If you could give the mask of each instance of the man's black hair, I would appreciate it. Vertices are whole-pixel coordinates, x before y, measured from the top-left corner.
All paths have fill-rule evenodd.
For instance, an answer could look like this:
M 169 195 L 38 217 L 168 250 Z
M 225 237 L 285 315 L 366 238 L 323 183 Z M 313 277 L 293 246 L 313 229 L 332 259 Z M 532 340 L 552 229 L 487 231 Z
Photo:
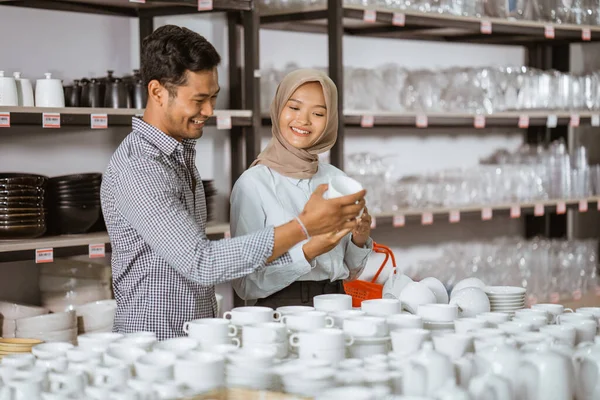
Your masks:
M 167 25 L 159 28 L 143 40 L 141 56 L 141 74 L 146 89 L 150 81 L 157 80 L 167 88 L 171 97 L 176 97 L 176 87 L 186 83 L 186 70 L 194 72 L 211 70 L 220 64 L 221 58 L 214 46 L 201 35 L 186 28 L 173 25 Z

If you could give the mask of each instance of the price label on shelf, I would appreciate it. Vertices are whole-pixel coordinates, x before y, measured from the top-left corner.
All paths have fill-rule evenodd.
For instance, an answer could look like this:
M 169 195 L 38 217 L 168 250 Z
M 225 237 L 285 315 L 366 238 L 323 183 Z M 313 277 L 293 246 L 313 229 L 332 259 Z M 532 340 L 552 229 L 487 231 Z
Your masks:
M 551 25 L 546 25 L 544 29 L 544 35 L 546 39 L 554 39 L 555 37 L 555 30 L 553 26 Z
M 9 128 L 10 126 L 10 112 L 0 112 L 0 128 Z
M 550 115 L 547 118 L 546 126 L 550 128 L 555 128 L 557 127 L 558 119 L 556 115 L 554 114 Z
M 481 216 L 482 220 L 490 220 L 492 219 L 493 213 L 492 208 L 488 207 L 482 209 Z
M 213 9 L 213 0 L 198 0 L 198 4 L 197 7 L 198 11 L 209 11 Z
M 543 204 L 539 204 L 539 203 L 534 205 L 534 215 L 538 217 L 543 216 L 545 212 L 545 209 Z
M 43 128 L 59 128 L 61 127 L 61 123 L 60 114 L 58 113 L 43 113 L 42 116 L 42 124 Z
M 474 127 L 480 129 L 485 128 L 486 123 L 485 116 L 483 115 L 476 115 L 474 119 Z
M 375 10 L 364 10 L 363 19 L 363 21 L 368 23 L 372 23 L 376 22 L 376 20 L 377 14 Z
M 600 125 L 600 114 L 593 114 L 591 117 L 591 126 L 595 127 L 599 127 Z
M 393 218 L 393 227 L 397 228 L 406 226 L 405 225 L 405 216 L 403 215 L 395 215 Z
M 557 203 L 556 212 L 558 214 L 565 214 L 566 212 L 566 203 L 563 201 L 561 201 Z
M 392 24 L 395 26 L 404 27 L 406 22 L 406 17 L 404 13 L 400 13 L 396 12 L 394 14 L 393 12 Z
M 375 229 L 376 227 L 376 219 L 373 215 L 371 218 L 371 223 L 370 227 L 371 229 Z
M 104 258 L 105 256 L 105 245 L 106 244 L 103 243 L 99 244 L 90 244 L 89 247 L 89 258 Z
M 587 212 L 588 210 L 588 201 L 586 200 L 580 200 L 579 203 L 579 212 Z
M 231 237 L 231 232 L 228 230 L 227 229 L 224 233 L 224 238 L 226 239 L 230 239 Z
M 217 129 L 222 129 L 226 130 L 232 128 L 232 120 L 231 116 L 217 116 Z
M 578 114 L 572 114 L 570 118 L 570 126 L 573 127 L 579 127 L 580 125 L 580 115 Z
M 424 225 L 431 225 L 433 222 L 433 214 L 430 212 L 426 212 L 422 214 L 421 219 L 421 224 Z
M 518 126 L 519 128 L 524 129 L 529 127 L 529 116 L 527 115 L 522 115 L 519 117 Z
M 449 214 L 449 222 L 452 223 L 456 223 L 460 222 L 460 211 L 456 210 L 452 210 Z
M 107 114 L 91 114 L 90 118 L 91 124 L 91 129 L 107 129 L 108 127 L 108 118 Z
M 591 41 L 591 30 L 588 28 L 582 28 L 582 41 Z
M 510 209 L 510 217 L 513 218 L 520 218 L 521 216 L 521 209 L 520 205 L 512 205 Z
M 129 2 L 144 4 L 146 3 L 146 0 L 129 0 Z
M 360 123 L 361 127 L 365 128 L 369 128 L 374 126 L 374 116 L 370 115 L 362 115 L 361 118 Z
M 416 127 L 421 128 L 427 128 L 428 126 L 428 119 L 427 115 L 417 115 L 416 118 Z
M 36 249 L 35 258 L 35 262 L 38 263 L 49 263 L 53 262 L 53 249 L 51 248 L 45 248 L 43 249 Z
M 481 21 L 480 32 L 483 34 L 492 34 L 492 25 L 491 21 L 487 20 L 483 20 Z

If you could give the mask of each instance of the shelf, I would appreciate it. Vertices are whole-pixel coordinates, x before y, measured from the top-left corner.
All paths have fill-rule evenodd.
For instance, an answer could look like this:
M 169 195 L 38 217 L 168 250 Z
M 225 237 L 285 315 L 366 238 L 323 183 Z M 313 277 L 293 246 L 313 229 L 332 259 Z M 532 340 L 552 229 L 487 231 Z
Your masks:
M 393 219 L 392 224 L 397 227 L 403 226 L 403 223 L 415 222 L 427 225 L 437 221 L 448 222 L 452 216 L 455 217 L 458 213 L 459 219 L 464 216 L 471 217 L 479 215 L 481 219 L 493 219 L 494 214 L 499 213 L 504 215 L 507 214 L 514 218 L 518 218 L 522 215 L 529 214 L 535 215 L 543 210 L 543 214 L 560 212 L 563 213 L 568 209 L 578 209 L 582 212 L 586 212 L 579 208 L 585 205 L 588 211 L 600 202 L 600 197 L 590 197 L 582 199 L 556 200 L 549 200 L 532 202 L 505 204 L 500 204 L 485 206 L 473 206 L 414 209 L 401 209 L 393 213 L 384 213 L 375 215 L 376 220 L 389 219 Z M 491 210 L 491 218 L 484 218 L 484 214 L 488 214 Z M 559 206 L 564 208 L 564 210 L 559 210 Z M 518 209 L 518 215 L 515 213 Z M 459 222 L 455 220 L 453 222 Z
M 79 12 L 97 14 L 118 16 L 135 17 L 171 15 L 193 13 L 201 11 L 248 11 L 252 9 L 252 4 L 251 0 L 213 0 L 212 10 L 198 10 L 199 0 L 147 0 L 143 1 L 119 0 L 0 0 L 0 5 L 14 6 L 61 11 Z
M 50 248 L 54 249 L 54 257 L 66 256 L 84 254 L 88 254 L 88 246 L 92 244 L 110 244 L 109 237 L 106 232 L 96 232 L 94 233 L 72 235 L 50 236 L 33 239 L 19 240 L 0 240 L 0 262 L 24 260 L 32 260 L 35 256 L 30 252 L 38 249 Z M 206 228 L 206 235 L 213 238 L 228 236 L 230 227 L 228 223 L 222 223 L 210 222 Z M 62 249 L 66 251 L 56 251 Z
M 374 127 L 399 127 L 403 128 L 448 127 L 475 127 L 477 115 L 465 113 L 425 113 L 421 114 L 378 111 L 369 111 L 349 110 L 344 112 L 344 124 L 348 126 L 361 127 L 368 117 L 373 117 L 372 122 Z M 556 126 L 566 126 L 570 124 L 573 116 L 579 116 L 578 124 L 582 126 L 600 126 L 600 112 L 576 111 L 571 112 L 559 111 L 514 111 L 491 114 L 482 114 L 486 127 L 508 127 L 519 128 L 522 122 L 530 126 L 548 126 L 549 119 L 556 117 Z M 264 125 L 271 125 L 270 117 L 263 115 L 262 120 Z M 420 125 L 426 120 L 426 126 Z
M 600 40 L 600 26 L 590 26 L 566 24 L 557 24 L 533 21 L 522 21 L 494 18 L 462 17 L 436 13 L 427 13 L 405 10 L 393 10 L 375 6 L 360 7 L 356 6 L 344 6 L 343 11 L 343 26 L 345 34 L 367 36 L 424 40 L 513 44 L 539 42 L 583 42 L 583 29 L 590 33 L 590 41 Z M 319 33 L 327 33 L 327 10 L 318 10 L 261 15 L 262 28 Z M 364 22 L 365 10 L 376 11 L 375 22 Z M 482 21 L 487 21 L 491 24 L 492 34 L 482 34 Z M 404 15 L 404 26 L 394 25 L 394 13 Z M 554 30 L 554 39 L 547 39 L 544 34 L 549 26 Z
M 10 113 L 10 126 L 20 125 L 37 126 L 42 127 L 44 113 L 56 114 L 60 114 L 60 126 L 91 126 L 91 115 L 94 114 L 106 115 L 108 127 L 119 126 L 131 126 L 132 117 L 143 114 L 144 109 L 123 109 L 101 108 L 79 108 L 73 107 L 59 108 L 0 106 L 0 114 L 5 113 Z M 215 115 L 208 120 L 206 126 L 217 126 L 217 118 L 224 118 L 231 117 L 231 126 L 251 126 L 252 120 L 252 111 L 248 110 L 215 110 Z

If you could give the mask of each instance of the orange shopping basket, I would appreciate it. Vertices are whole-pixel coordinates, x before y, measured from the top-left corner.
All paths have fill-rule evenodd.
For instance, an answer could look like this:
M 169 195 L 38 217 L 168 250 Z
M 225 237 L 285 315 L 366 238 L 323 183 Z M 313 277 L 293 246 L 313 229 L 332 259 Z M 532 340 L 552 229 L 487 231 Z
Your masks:
M 394 273 L 396 273 L 396 263 L 394 255 L 392 251 L 389 247 L 373 242 L 373 251 L 378 253 L 385 254 L 385 258 L 377 272 L 371 281 L 356 280 L 352 281 L 344 282 L 344 289 L 346 293 L 352 297 L 352 307 L 360 307 L 363 300 L 376 299 L 382 299 L 383 285 L 375 283 L 386 265 L 389 259 L 391 259 Z

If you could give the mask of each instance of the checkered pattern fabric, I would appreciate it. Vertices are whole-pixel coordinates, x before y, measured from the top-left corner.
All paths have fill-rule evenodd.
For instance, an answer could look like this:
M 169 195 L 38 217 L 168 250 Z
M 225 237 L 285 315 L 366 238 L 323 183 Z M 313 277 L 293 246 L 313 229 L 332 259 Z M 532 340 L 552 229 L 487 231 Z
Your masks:
M 160 340 L 184 335 L 183 324 L 187 321 L 207 317 L 214 317 L 217 309 L 214 285 L 240 277 L 265 267 L 266 260 L 272 253 L 274 242 L 274 229 L 270 227 L 251 235 L 227 240 L 209 241 L 206 236 L 206 206 L 201 178 L 195 166 L 195 140 L 179 142 L 141 119 L 133 118 L 133 132 L 121 144 L 111 159 L 103 179 L 101 190 L 102 208 L 112 247 L 112 262 L 113 284 L 117 307 L 113 330 L 122 333 L 141 331 L 155 332 Z M 291 257 L 287 253 L 274 264 L 290 263 Z

